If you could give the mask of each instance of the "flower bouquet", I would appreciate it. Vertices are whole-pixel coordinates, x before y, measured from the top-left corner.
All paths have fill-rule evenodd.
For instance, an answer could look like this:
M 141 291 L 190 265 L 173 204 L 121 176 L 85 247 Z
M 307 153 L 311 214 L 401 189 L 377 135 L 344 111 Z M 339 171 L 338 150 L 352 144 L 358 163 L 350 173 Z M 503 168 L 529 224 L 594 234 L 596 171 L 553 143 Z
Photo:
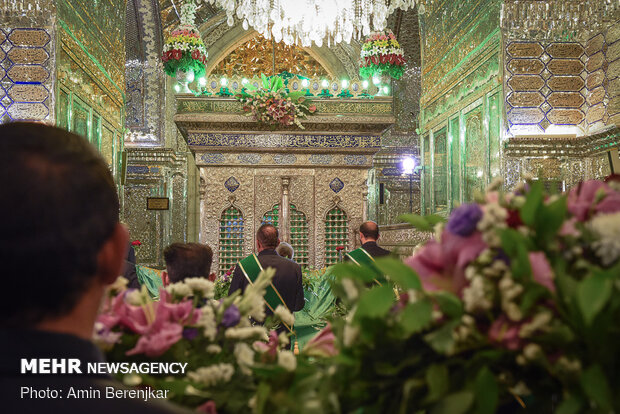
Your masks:
M 377 259 L 376 265 L 391 282 L 368 290 L 363 287 L 375 277 L 371 270 L 347 264 L 338 265 L 333 269 L 339 280 L 332 288 L 352 310 L 345 320 L 332 322 L 341 351 L 339 361 L 343 364 L 330 379 L 343 412 L 352 412 L 360 408 L 374 412 L 410 412 L 418 410 L 440 413 L 470 413 L 517 412 L 525 408 L 530 412 L 617 412 L 620 408 L 620 397 L 612 391 L 620 388 L 620 328 L 620 192 L 617 184 L 592 181 L 583 183 L 564 195 L 547 195 L 541 182 L 531 181 L 511 193 L 505 194 L 491 189 L 482 200 L 456 208 L 446 223 L 437 222 L 437 218 L 408 217 L 425 230 L 435 227 L 436 236 L 403 263 L 390 259 Z M 392 284 L 401 288 L 398 300 L 392 291 Z
M 181 8 L 181 24 L 177 29 L 173 30 L 166 40 L 163 49 L 162 60 L 166 74 L 173 77 L 177 75 L 177 71 L 188 72 L 193 72 L 195 77 L 199 77 L 203 76 L 206 70 L 207 52 L 199 32 L 194 24 L 194 18 L 196 10 L 196 5 L 192 3 L 186 3 Z
M 386 74 L 395 79 L 400 79 L 404 72 L 406 60 L 404 59 L 403 51 L 392 31 L 388 29 L 382 32 L 372 32 L 362 45 L 362 47 L 359 73 L 362 78 L 368 78 L 375 75 Z
M 215 281 L 215 291 L 214 298 L 218 300 L 224 298 L 228 296 L 228 292 L 232 281 L 232 274 L 234 270 L 235 266 L 232 266 L 225 274 L 219 277 Z
M 96 324 L 95 340 L 106 350 L 109 361 L 146 362 L 153 358 L 163 362 L 187 363 L 183 376 L 135 374 L 123 374 L 120 379 L 127 385 L 165 390 L 172 401 L 192 408 L 207 405 L 221 412 L 243 412 L 248 410 L 250 401 L 256 393 L 259 382 L 253 370 L 270 371 L 269 378 L 295 371 L 296 358 L 292 351 L 282 348 L 290 342 L 286 335 L 269 332 L 269 326 L 280 320 L 292 325 L 294 316 L 281 306 L 276 309 L 274 317 L 268 318 L 264 326 L 251 326 L 250 317 L 258 321 L 265 320 L 263 296 L 275 272 L 269 269 L 261 273 L 253 285 L 248 286 L 243 294 L 236 293 L 221 300 L 214 300 L 214 283 L 202 278 L 192 278 L 172 284 L 161 290 L 159 302 L 153 301 L 145 290 L 125 290 L 122 277 L 111 290 Z
M 253 117 L 255 121 L 271 126 L 272 128 L 295 125 L 302 129 L 305 129 L 300 120 L 305 118 L 316 111 L 316 106 L 304 97 L 304 92 L 287 92 L 282 78 L 278 76 L 268 78 L 262 73 L 262 87 L 247 86 L 240 94 L 235 95 L 236 99 L 244 104 L 243 108 L 247 115 Z

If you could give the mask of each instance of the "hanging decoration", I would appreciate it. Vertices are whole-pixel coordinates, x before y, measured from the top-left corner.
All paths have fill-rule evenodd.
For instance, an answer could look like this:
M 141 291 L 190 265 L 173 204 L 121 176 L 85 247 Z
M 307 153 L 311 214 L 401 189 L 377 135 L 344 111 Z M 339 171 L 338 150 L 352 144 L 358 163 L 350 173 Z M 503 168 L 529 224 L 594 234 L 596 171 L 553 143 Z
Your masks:
M 244 29 L 251 27 L 268 39 L 272 36 L 276 42 L 283 41 L 286 45 L 299 44 L 304 47 L 309 47 L 314 43 L 317 47 L 344 42 L 348 43 L 354 38 L 358 40 L 367 35 L 373 30 L 384 30 L 388 16 L 398 9 L 407 10 L 414 7 L 416 0 L 201 0 L 220 7 L 226 12 L 228 25 L 233 26 L 235 14 L 242 23 Z
M 189 2 L 181 6 L 181 14 L 179 27 L 171 32 L 170 36 L 166 40 L 163 48 L 162 59 L 164 66 L 164 70 L 168 76 L 176 77 L 181 84 L 185 93 L 190 92 L 187 85 L 193 81 L 194 77 L 200 77 L 204 75 L 206 71 L 207 52 L 199 32 L 194 23 L 196 10 L 196 6 L 193 2 Z
M 385 74 L 395 79 L 400 79 L 404 73 L 406 61 L 403 54 L 403 50 L 400 46 L 395 36 L 392 31 L 388 30 L 375 32 L 371 33 L 362 46 L 359 74 L 363 78 L 376 77 Z
M 307 116 L 316 112 L 316 106 L 309 101 L 304 95 L 304 91 L 292 92 L 288 92 L 286 88 L 284 79 L 280 76 L 273 76 L 269 78 L 261 73 L 262 85 L 257 88 L 252 85 L 248 85 L 240 94 L 235 95 L 236 99 L 244 104 L 244 110 L 248 116 L 252 116 L 257 122 L 271 126 L 272 128 L 295 125 L 301 129 L 305 129 L 301 123 L 301 119 L 307 118 Z

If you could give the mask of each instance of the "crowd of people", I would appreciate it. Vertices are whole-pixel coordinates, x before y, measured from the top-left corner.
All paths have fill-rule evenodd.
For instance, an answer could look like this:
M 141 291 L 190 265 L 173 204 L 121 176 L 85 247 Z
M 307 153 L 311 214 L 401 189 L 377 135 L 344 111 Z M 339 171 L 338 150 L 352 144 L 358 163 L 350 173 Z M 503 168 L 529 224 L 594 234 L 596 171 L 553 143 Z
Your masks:
M 79 136 L 58 128 L 35 123 L 15 123 L 0 126 L 0 168 L 5 179 L 0 248 L 3 253 L 6 295 L 0 303 L 0 343 L 4 344 L 0 358 L 0 397 L 9 411 L 24 413 L 47 411 L 106 413 L 112 412 L 157 413 L 179 412 L 179 408 L 160 402 L 129 399 L 85 399 L 23 398 L 24 387 L 34 390 L 56 389 L 66 391 L 71 388 L 102 390 L 106 387 L 125 388 L 111 377 L 98 375 L 30 375 L 22 373 L 20 364 L 25 359 L 78 359 L 84 363 L 104 361 L 101 352 L 91 341 L 94 325 L 105 290 L 122 274 L 129 278 L 129 287 L 140 287 L 135 268 L 135 254 L 130 247 L 127 228 L 119 222 L 119 202 L 114 181 L 105 162 L 96 149 Z M 301 267 L 295 261 L 292 245 L 280 241 L 278 229 L 270 224 L 262 224 L 256 234 L 256 253 L 242 260 L 235 267 L 229 293 L 244 289 L 253 282 L 262 270 L 270 267 L 276 270 L 272 285 L 275 295 L 265 299 L 266 313 L 270 315 L 277 306 L 282 305 L 292 312 L 301 310 L 304 305 Z M 174 243 L 164 250 L 166 270 L 162 272 L 162 284 L 176 283 L 190 277 L 216 278 L 211 271 L 213 253 L 210 247 L 199 243 Z M 347 254 L 347 259 L 357 263 L 390 253 L 376 244 L 379 235 L 377 223 L 367 222 L 360 227 L 361 248 Z

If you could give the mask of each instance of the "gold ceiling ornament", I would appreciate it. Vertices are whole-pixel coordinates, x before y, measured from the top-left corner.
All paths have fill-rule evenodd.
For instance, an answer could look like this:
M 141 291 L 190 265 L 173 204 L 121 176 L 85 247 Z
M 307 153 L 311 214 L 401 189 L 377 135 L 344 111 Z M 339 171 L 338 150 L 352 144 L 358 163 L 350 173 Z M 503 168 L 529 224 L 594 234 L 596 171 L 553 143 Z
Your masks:
M 262 35 L 257 35 L 237 48 L 218 63 L 211 73 L 213 75 L 250 77 L 258 76 L 262 73 L 270 75 L 277 74 L 285 71 L 294 74 L 312 78 L 329 77 L 328 73 L 323 66 L 306 51 L 295 45 L 290 46 L 283 43 L 275 43 L 275 74 L 273 69 L 274 43 L 270 40 L 265 39 Z

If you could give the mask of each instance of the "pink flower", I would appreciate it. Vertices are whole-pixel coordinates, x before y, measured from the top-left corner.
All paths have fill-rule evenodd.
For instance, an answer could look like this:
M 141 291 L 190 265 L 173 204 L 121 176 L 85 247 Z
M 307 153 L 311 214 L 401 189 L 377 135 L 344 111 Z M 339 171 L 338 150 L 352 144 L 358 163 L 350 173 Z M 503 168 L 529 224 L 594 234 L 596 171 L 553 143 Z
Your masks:
M 542 285 L 551 291 L 555 293 L 555 286 L 553 280 L 554 277 L 552 269 L 544 253 L 545 252 L 529 252 L 529 258 L 532 270 L 533 279 L 538 283 Z
M 161 355 L 182 338 L 183 327 L 178 324 L 167 322 L 165 322 L 158 330 L 149 332 L 149 333 L 140 337 L 135 347 L 127 352 L 126 355 L 133 355 L 143 353 L 149 357 L 155 357 Z
M 573 217 L 568 220 L 565 221 L 559 231 L 559 235 L 564 236 L 569 236 L 578 237 L 580 234 L 575 225 L 577 221 L 578 220 L 574 217 Z
M 522 339 L 519 337 L 519 333 L 522 323 L 515 323 L 509 320 L 503 313 L 491 325 L 488 332 L 488 337 L 490 341 L 510 350 L 516 350 L 522 347 L 524 343 Z
M 596 205 L 595 210 L 598 213 L 614 213 L 620 211 L 620 193 L 616 192 L 609 193 Z
M 254 348 L 258 351 L 263 353 L 263 358 L 264 362 L 276 360 L 275 359 L 277 355 L 278 343 L 278 335 L 276 331 L 272 330 L 269 335 L 269 338 L 267 343 L 259 341 L 254 342 Z
M 335 337 L 332 331 L 330 323 L 327 326 L 307 343 L 303 350 L 304 353 L 311 356 L 326 357 L 334 356 L 338 354 L 338 351 L 335 347 Z
M 601 195 L 606 195 L 612 192 L 608 185 L 601 181 L 594 180 L 590 180 L 581 183 L 570 190 L 567 199 L 568 210 L 576 217 L 578 221 L 583 221 L 587 220 L 591 213 L 594 206 L 593 205 Z M 611 209 L 612 207 L 606 204 L 602 207 L 605 209 Z M 620 208 L 616 207 L 616 212 Z
M 216 405 L 216 404 L 213 400 L 209 400 L 197 408 L 197 411 L 201 413 L 210 414 L 217 414 Z
M 429 241 L 417 254 L 405 260 L 405 264 L 413 268 L 418 274 L 425 289 L 431 291 L 446 290 L 460 295 L 463 289 L 467 284 L 464 274 L 465 267 L 481 253 L 487 246 L 483 241 L 480 232 L 475 232 L 466 238 L 444 231 L 441 238 L 441 244 L 435 240 Z

